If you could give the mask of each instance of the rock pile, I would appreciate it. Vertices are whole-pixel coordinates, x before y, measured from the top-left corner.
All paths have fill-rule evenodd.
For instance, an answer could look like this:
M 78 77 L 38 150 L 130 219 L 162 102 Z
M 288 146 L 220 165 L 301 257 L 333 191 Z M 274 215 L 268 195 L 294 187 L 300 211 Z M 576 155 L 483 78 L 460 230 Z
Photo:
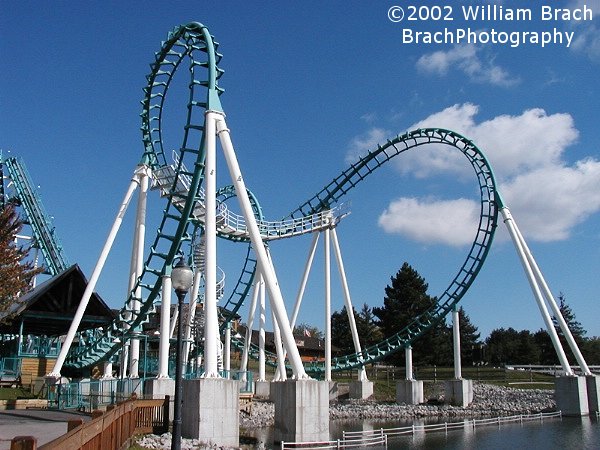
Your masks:
M 368 400 L 349 400 L 330 403 L 330 419 L 404 419 L 430 417 L 450 418 L 471 417 L 490 417 L 534 413 L 555 410 L 555 404 L 552 390 L 525 390 L 474 383 L 474 402 L 465 408 L 442 404 L 407 405 L 392 403 L 379 403 Z M 240 426 L 244 428 L 252 428 L 272 426 L 274 422 L 274 405 L 269 402 L 254 402 L 251 415 L 240 413 Z

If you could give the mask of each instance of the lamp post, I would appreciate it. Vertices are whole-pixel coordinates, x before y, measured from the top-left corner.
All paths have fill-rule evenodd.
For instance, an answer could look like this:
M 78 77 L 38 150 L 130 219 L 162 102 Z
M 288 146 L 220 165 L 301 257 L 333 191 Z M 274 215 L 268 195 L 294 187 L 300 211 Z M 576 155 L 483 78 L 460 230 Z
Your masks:
M 193 272 L 185 262 L 182 256 L 173 268 L 171 274 L 171 282 L 178 299 L 178 315 L 177 336 L 176 359 L 175 388 L 174 412 L 171 450 L 180 450 L 181 446 L 181 427 L 182 405 L 182 381 L 183 377 L 182 362 L 182 329 L 183 315 L 182 317 L 184 299 L 192 285 L 193 281 Z

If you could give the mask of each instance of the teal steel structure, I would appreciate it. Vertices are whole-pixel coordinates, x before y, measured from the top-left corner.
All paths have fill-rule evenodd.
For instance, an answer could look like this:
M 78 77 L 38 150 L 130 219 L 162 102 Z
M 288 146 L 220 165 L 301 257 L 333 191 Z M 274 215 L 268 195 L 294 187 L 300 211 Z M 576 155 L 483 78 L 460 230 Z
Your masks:
M 197 22 L 177 27 L 169 33 L 151 64 L 142 102 L 142 132 L 144 147 L 142 163 L 150 166 L 157 177 L 163 176 L 161 189 L 166 200 L 163 217 L 145 262 L 144 267 L 116 321 L 95 340 L 84 347 L 72 347 L 64 364 L 71 367 L 86 367 L 111 357 L 124 343 L 114 343 L 113 335 L 131 339 L 122 330 L 135 330 L 148 319 L 160 294 L 163 275 L 169 275 L 174 259 L 203 227 L 202 216 L 203 195 L 200 187 L 204 177 L 205 149 L 204 117 L 207 111 L 222 111 L 220 97 L 224 90 L 217 83 L 223 72 L 218 66 L 221 56 L 217 51 L 218 46 L 206 27 Z M 472 166 L 479 187 L 480 201 L 480 216 L 476 236 L 464 262 L 434 307 L 414 318 L 412 323 L 395 335 L 359 353 L 334 359 L 333 370 L 346 370 L 377 361 L 391 353 L 407 347 L 445 317 L 464 296 L 479 272 L 488 254 L 496 230 L 500 201 L 491 167 L 483 154 L 472 141 L 452 131 L 438 128 L 417 129 L 400 135 L 371 151 L 345 170 L 326 186 L 284 218 L 288 223 L 331 210 L 353 189 L 393 158 L 407 151 L 417 151 L 427 145 L 437 145 L 450 147 L 462 153 Z M 185 65 L 190 74 L 186 121 L 183 127 L 183 137 L 175 163 L 172 167 L 166 160 L 162 131 L 165 100 L 176 71 Z M 224 308 L 235 314 L 242 305 L 251 287 L 256 269 L 256 260 L 250 248 L 248 234 L 224 226 L 216 230 L 220 237 L 248 245 L 248 252 L 236 285 Z M 231 186 L 218 191 L 218 202 L 222 204 L 236 195 Z M 254 216 L 262 222 L 264 215 L 255 197 L 250 195 Z M 306 369 L 307 373 L 318 374 L 325 370 L 321 364 L 311 364 Z M 289 233 L 282 229 L 275 237 L 283 238 L 295 235 L 293 224 Z M 134 301 L 142 302 L 138 311 L 131 306 Z M 250 354 L 257 357 L 259 349 L 252 347 Z M 234 344 L 242 346 L 244 342 L 233 339 Z M 137 299 L 138 286 L 144 294 Z M 269 358 L 275 364 L 275 354 Z M 187 170 L 185 160 L 192 169 Z
M 31 179 L 23 159 L 19 157 L 12 157 L 4 158 L 0 152 L 0 171 L 2 175 L 2 185 L 0 195 L 3 208 L 9 202 L 15 202 L 23 210 L 22 220 L 30 226 L 32 234 L 32 247 L 40 250 L 43 256 L 45 273 L 52 276 L 56 275 L 66 270 L 69 266 L 68 260 L 64 254 L 62 246 L 49 215 L 45 211 L 40 197 Z M 5 185 L 4 176 L 11 180 L 12 196 L 7 198 L 9 190 Z

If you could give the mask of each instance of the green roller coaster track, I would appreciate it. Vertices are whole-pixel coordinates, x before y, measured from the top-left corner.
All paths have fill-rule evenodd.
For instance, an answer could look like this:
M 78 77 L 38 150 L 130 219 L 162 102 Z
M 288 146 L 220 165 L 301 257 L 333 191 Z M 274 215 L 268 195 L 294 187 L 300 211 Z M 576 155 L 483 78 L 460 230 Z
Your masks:
M 69 264 L 49 216 L 44 209 L 42 202 L 36 190 L 22 158 L 14 157 L 3 158 L 0 152 L 0 176 L 4 177 L 4 168 L 6 168 L 6 173 L 12 182 L 15 197 L 7 200 L 17 202 L 24 212 L 24 221 L 31 226 L 33 240 L 32 247 L 39 248 L 44 259 L 44 271 L 49 275 L 54 276 L 68 269 Z M 2 178 L 0 197 L 2 203 L 1 208 L 7 202 L 3 179 Z
M 115 353 L 120 345 L 113 342 L 112 335 L 121 335 L 124 328 L 134 329 L 147 320 L 159 295 L 163 275 L 168 275 L 173 261 L 183 242 L 191 242 L 190 226 L 202 228 L 202 223 L 193 218 L 193 211 L 200 200 L 200 187 L 204 172 L 204 112 L 208 110 L 222 110 L 219 98 L 223 91 L 216 83 L 224 71 L 217 67 L 221 57 L 206 27 L 196 22 L 174 28 L 152 62 L 141 113 L 144 150 L 142 162 L 157 170 L 167 165 L 163 145 L 161 124 L 165 98 L 176 70 L 187 58 L 190 72 L 188 110 L 179 160 L 161 223 L 146 261 L 144 269 L 120 314 L 120 318 L 94 342 L 86 347 L 72 349 L 65 364 L 75 367 L 88 366 Z M 501 201 L 496 189 L 493 172 L 484 155 L 473 142 L 453 131 L 427 127 L 402 134 L 371 151 L 335 178 L 319 192 L 290 213 L 287 218 L 301 218 L 330 209 L 355 187 L 391 159 L 409 150 L 429 145 L 444 145 L 457 149 L 465 156 L 473 168 L 478 181 L 480 197 L 480 216 L 475 239 L 464 262 L 434 307 L 415 317 L 411 323 L 395 335 L 358 353 L 333 359 L 333 370 L 346 370 L 379 360 L 392 353 L 409 345 L 446 316 L 466 293 L 478 274 L 488 254 L 497 224 L 498 211 Z M 242 305 L 251 287 L 257 263 L 248 244 L 248 250 L 239 279 L 225 306 L 233 315 Z M 138 285 L 144 291 L 139 312 L 133 311 L 131 307 Z M 219 190 L 218 200 L 223 203 L 236 194 L 231 186 Z M 219 233 L 220 238 L 247 243 L 247 237 Z M 314 363 L 305 369 L 310 373 L 318 374 L 324 371 L 323 365 Z M 191 179 L 189 190 L 184 192 L 178 189 L 182 176 Z M 262 220 L 262 211 L 256 199 L 251 195 L 255 216 Z M 182 164 L 185 156 L 194 158 L 194 169 L 189 171 Z M 257 357 L 259 348 L 252 346 L 249 355 Z M 269 364 L 275 364 L 275 355 L 268 354 Z M 243 346 L 243 341 L 234 339 L 234 345 Z

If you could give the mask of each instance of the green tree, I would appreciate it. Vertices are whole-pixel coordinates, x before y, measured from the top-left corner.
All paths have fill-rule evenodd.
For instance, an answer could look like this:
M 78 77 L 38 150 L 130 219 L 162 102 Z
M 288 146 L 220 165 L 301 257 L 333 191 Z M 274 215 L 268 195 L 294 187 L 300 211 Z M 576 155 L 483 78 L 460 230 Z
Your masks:
M 365 303 L 359 313 L 353 308 L 353 312 L 360 343 L 363 349 L 373 345 L 383 340 L 383 334 L 375 322 L 371 308 Z M 341 310 L 333 313 L 331 318 L 332 334 L 332 344 L 338 347 L 343 354 L 348 354 L 356 352 L 353 341 L 346 307 L 344 306 Z
M 561 291 L 558 296 L 559 309 L 577 345 L 581 349 L 584 347 L 586 331 L 577 319 L 571 307 L 567 304 L 565 296 Z M 551 340 L 550 336 L 546 330 L 541 329 L 533 335 L 540 350 L 540 364 L 552 365 L 559 364 L 559 360 Z M 568 344 L 567 340 L 562 330 L 559 326 L 556 316 L 552 316 L 552 320 L 562 346 L 568 359 L 572 364 L 576 363 L 574 355 Z M 585 358 L 585 353 L 582 351 Z
M 13 204 L 7 204 L 0 212 L 0 313 L 1 321 L 5 321 L 9 319 L 11 306 L 18 302 L 19 296 L 30 290 L 31 282 L 34 276 L 42 271 L 33 267 L 33 263 L 25 260 L 29 249 L 16 244 L 15 239 L 22 227 L 23 223 L 19 218 Z
M 545 329 L 539 329 L 534 335 L 534 340 L 539 351 L 539 358 L 538 363 L 544 365 L 554 365 L 559 363 L 559 361 L 555 350 L 549 335 Z
M 486 340 L 486 355 L 489 363 L 496 365 L 500 365 L 510 363 L 514 363 L 513 359 L 517 352 L 518 340 L 518 332 L 512 328 L 505 329 L 503 328 L 491 330 L 492 331 Z
M 586 360 L 589 365 L 600 365 L 600 337 L 595 336 L 590 338 L 585 339 L 582 348 L 582 352 Z
M 304 323 L 295 326 L 294 330 L 294 334 L 298 335 L 298 334 L 316 338 L 319 339 L 323 339 L 324 335 L 322 331 L 315 326 Z
M 343 354 L 349 354 L 354 353 L 354 347 L 346 307 L 344 306 L 341 310 L 333 313 L 331 317 L 332 337 L 332 344 L 339 348 L 340 352 Z M 353 312 L 356 318 L 356 311 L 353 307 Z
M 433 308 L 436 304 L 437 299 L 427 294 L 428 285 L 415 269 L 405 262 L 395 276 L 391 277 L 391 284 L 386 287 L 383 307 L 374 307 L 372 311 L 378 320 L 378 324 L 386 338 L 392 336 L 405 328 L 418 316 Z M 444 323 L 440 322 L 416 341 L 413 345 L 413 359 L 415 364 L 426 365 L 435 363 L 435 336 L 444 330 Z M 397 353 L 389 357 L 388 361 L 397 365 L 404 365 L 404 355 Z
M 364 303 L 358 315 L 355 315 L 358 334 L 363 348 L 369 347 L 378 343 L 384 339 L 383 333 L 379 326 L 377 325 L 375 317 L 371 308 L 365 303 Z
M 489 362 L 494 365 L 517 364 L 536 364 L 539 359 L 539 349 L 533 336 L 529 330 L 518 331 L 512 328 L 505 329 L 501 328 L 492 331 L 486 341 L 486 357 Z

